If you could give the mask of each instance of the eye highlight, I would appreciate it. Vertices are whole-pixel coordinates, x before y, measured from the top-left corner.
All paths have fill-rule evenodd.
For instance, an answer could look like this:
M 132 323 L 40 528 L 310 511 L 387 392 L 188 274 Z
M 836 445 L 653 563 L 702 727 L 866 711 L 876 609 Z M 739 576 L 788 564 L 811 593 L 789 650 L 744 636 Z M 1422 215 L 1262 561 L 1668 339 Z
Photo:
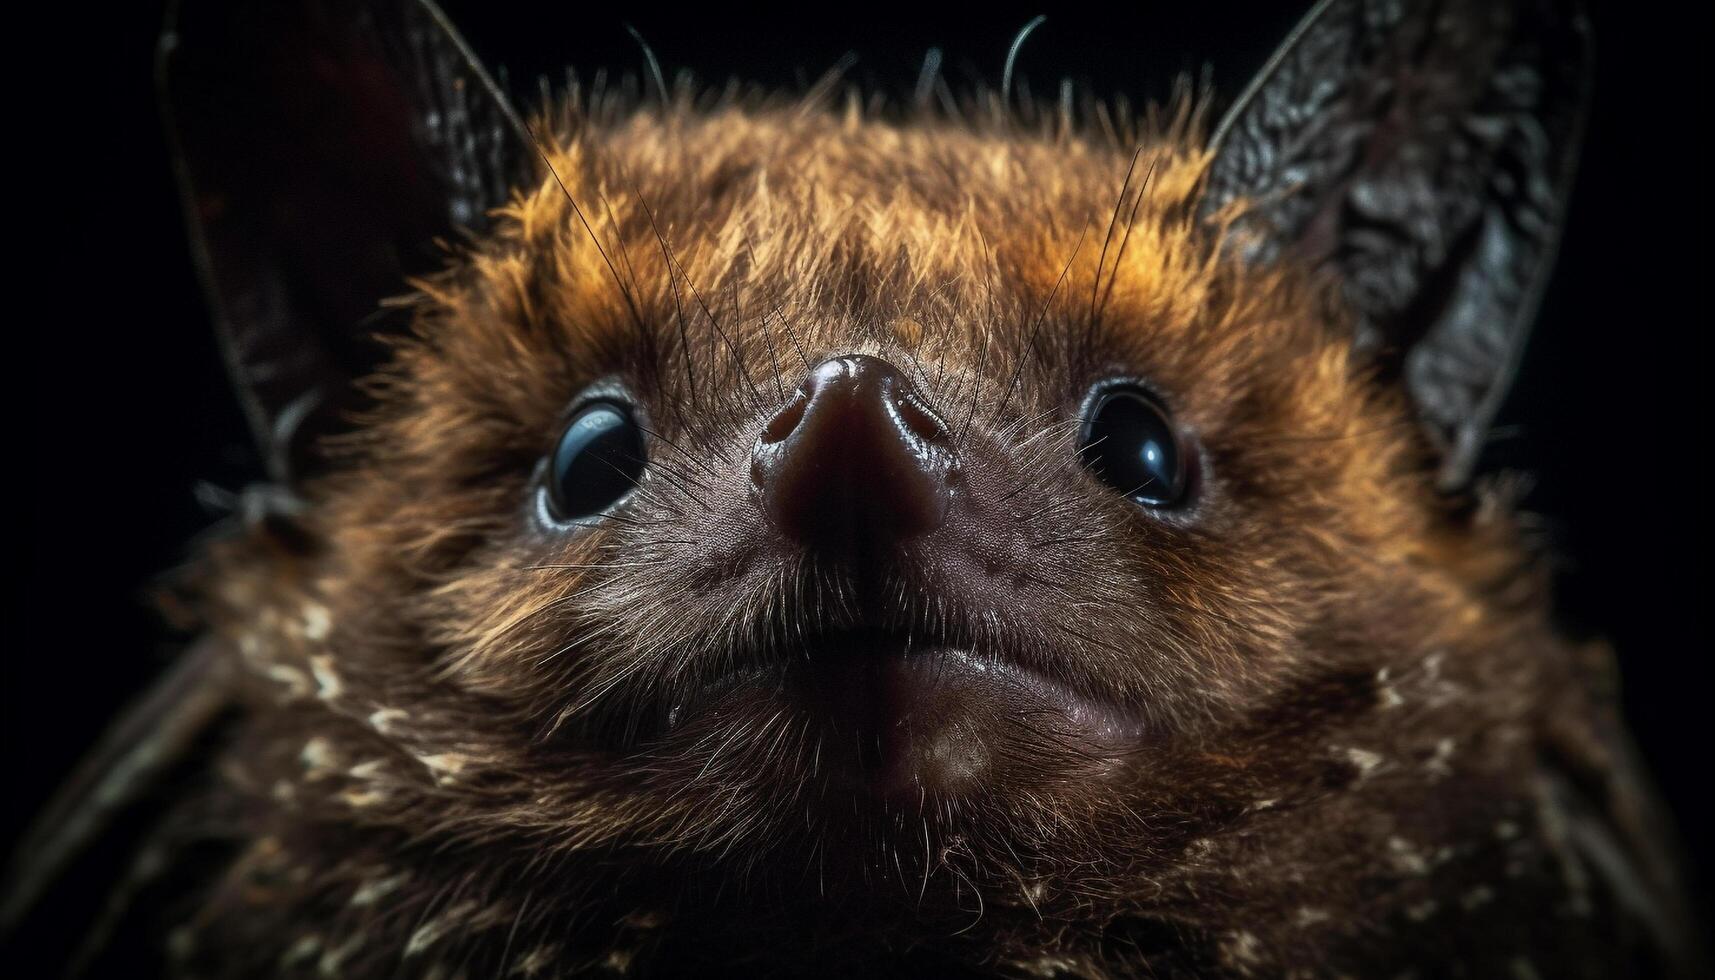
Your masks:
M 585 405 L 569 422 L 549 461 L 546 483 L 549 511 L 559 521 L 577 521 L 596 517 L 626 496 L 642 476 L 646 460 L 643 436 L 628 405 L 605 399 Z
M 1099 389 L 1090 399 L 1083 422 L 1079 450 L 1081 460 L 1092 473 L 1132 501 L 1154 508 L 1170 508 L 1186 502 L 1189 479 L 1189 454 L 1164 408 L 1151 393 L 1136 384 L 1116 384 Z

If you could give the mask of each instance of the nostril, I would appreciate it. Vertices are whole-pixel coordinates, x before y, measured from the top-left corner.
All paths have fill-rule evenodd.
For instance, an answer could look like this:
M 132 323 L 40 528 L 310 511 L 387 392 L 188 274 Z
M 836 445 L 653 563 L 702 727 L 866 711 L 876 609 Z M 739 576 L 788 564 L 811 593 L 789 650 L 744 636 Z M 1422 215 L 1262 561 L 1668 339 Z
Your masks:
M 950 441 L 950 435 L 947 428 L 937 416 L 919 401 L 914 392 L 904 391 L 895 393 L 895 407 L 900 420 L 910 432 L 926 442 L 944 444 Z
M 939 527 L 949 509 L 957 464 L 948 428 L 894 365 L 873 356 L 852 354 L 825 360 L 811 369 L 800 388 L 763 426 L 752 454 L 750 475 L 759 503 L 785 535 L 830 553 L 853 553 L 873 550 Z
M 801 386 L 794 394 L 791 400 L 765 424 L 759 439 L 766 446 L 784 441 L 794 431 L 801 421 L 809 404 L 810 398 Z

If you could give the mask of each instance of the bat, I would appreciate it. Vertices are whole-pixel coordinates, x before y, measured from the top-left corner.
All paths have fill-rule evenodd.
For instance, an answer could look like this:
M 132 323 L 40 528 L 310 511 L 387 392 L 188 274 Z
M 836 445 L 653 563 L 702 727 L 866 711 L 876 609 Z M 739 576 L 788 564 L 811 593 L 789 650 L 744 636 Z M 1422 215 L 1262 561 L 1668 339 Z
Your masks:
M 591 974 L 1143 976 L 1695 976 L 1708 969 L 1669 827 L 1615 709 L 1613 652 L 1555 631 L 1542 561 L 1478 458 L 1552 269 L 1589 100 L 1590 27 L 1576 3 L 1322 0 L 1222 115 L 1195 92 L 1146 110 L 1015 96 L 1009 66 L 998 89 L 955 95 L 931 66 L 905 104 L 863 98 L 833 73 L 796 96 L 646 81 L 571 83 L 526 113 L 427 0 L 184 4 L 161 41 L 160 80 L 192 244 L 226 362 L 269 477 L 188 573 L 202 635 L 72 777 L 9 865 L 2 918 L 8 944 L 71 975 L 552 977 Z

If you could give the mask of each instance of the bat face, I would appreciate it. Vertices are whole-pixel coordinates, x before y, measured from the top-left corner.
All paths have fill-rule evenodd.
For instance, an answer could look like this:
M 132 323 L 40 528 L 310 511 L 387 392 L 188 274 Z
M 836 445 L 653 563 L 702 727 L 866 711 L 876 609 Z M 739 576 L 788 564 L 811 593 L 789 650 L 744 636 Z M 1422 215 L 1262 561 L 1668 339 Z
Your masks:
M 1410 5 L 1322 2 L 1219 124 L 1192 100 L 1116 130 L 1067 115 L 838 110 L 832 98 L 664 96 L 660 105 L 575 87 L 526 123 L 427 1 L 184 10 L 164 46 L 163 83 L 196 245 L 234 377 L 278 488 L 266 515 L 208 550 L 202 568 L 206 668 L 123 771 L 140 772 L 230 708 L 200 789 L 155 836 L 147 867 L 189 867 L 211 838 L 226 848 L 162 914 L 167 960 L 186 973 L 554 975 L 598 970 L 1253 976 L 1429 972 L 1608 975 L 1648 960 L 1689 964 L 1673 877 L 1602 691 L 1606 656 L 1559 639 L 1503 498 L 1469 484 L 1474 457 L 1536 308 L 1580 137 L 1587 32 L 1580 12 L 1551 3 Z
M 1372 873 L 1333 851 L 1348 833 L 1409 842 L 1412 855 L 1525 816 L 1511 811 L 1391 813 L 1452 775 L 1504 785 L 1528 761 L 1520 710 L 1560 684 L 1549 664 L 1491 654 L 1543 642 L 1533 615 L 1486 601 L 1517 571 L 1504 524 L 1478 525 L 1435 496 L 1429 447 L 1400 394 L 1353 355 L 1347 314 L 1310 274 L 1228 261 L 1196 219 L 1205 161 L 1171 132 L 1135 158 L 1122 146 L 733 109 L 710 117 L 629 118 L 567 137 L 550 159 L 554 174 L 503 211 L 494 235 L 426 286 L 345 468 L 311 487 L 310 532 L 326 550 L 275 630 L 259 630 L 242 572 L 231 616 L 272 698 L 308 706 L 302 736 L 279 744 L 294 801 L 334 821 L 379 822 L 427 835 L 451 823 L 488 846 L 576 861 L 618 852 L 653 889 L 749 880 L 741 904 L 789 893 L 883 935 L 939 934 L 980 920 L 972 946 L 1027 951 L 1097 898 L 1146 909 L 1205 887 L 1245 888 L 1313 917 Z M 779 914 L 751 911 L 722 938 L 784 929 Z M 1292 854 L 1237 852 L 1270 833 L 1295 838 Z M 329 709 L 351 723 L 347 744 L 315 734 Z M 1334 863 L 1304 881 L 1306 854 Z
M 650 813 L 675 814 L 668 800 L 743 797 L 742 819 L 804 810 L 839 824 L 855 809 L 870 822 L 931 814 L 1004 834 L 1073 798 L 1118 811 L 1159 768 L 1330 672 L 1376 673 L 1398 646 L 1433 644 L 1490 541 L 1456 532 L 1433 496 L 1403 401 L 1352 363 L 1348 326 L 1305 277 L 1226 264 L 1194 232 L 1198 155 L 1169 141 L 1131 162 L 1124 148 L 734 111 L 710 119 L 637 120 L 577 137 L 553 163 L 561 178 L 534 189 L 503 219 L 497 238 L 428 289 L 359 463 L 322 490 L 332 547 L 358 559 L 326 603 L 371 607 L 370 581 L 407 593 L 396 614 L 452 690 L 494 699 L 529 721 L 514 750 L 571 754 L 560 763 L 651 798 Z M 696 831 L 719 837 L 738 830 L 714 820 Z M 571 202 L 598 216 L 586 230 Z

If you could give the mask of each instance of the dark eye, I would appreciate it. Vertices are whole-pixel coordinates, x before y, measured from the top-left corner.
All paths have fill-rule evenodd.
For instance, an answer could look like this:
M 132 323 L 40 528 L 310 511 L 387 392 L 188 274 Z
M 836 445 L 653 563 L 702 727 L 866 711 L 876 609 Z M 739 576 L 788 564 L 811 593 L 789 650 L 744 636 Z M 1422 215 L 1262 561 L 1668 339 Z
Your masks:
M 626 405 L 600 400 L 583 407 L 569 422 L 550 460 L 546 489 L 553 516 L 564 522 L 595 517 L 624 497 L 642 476 L 646 457 L 641 431 Z
M 1100 390 L 1088 405 L 1079 451 L 1082 461 L 1093 473 L 1128 498 L 1150 507 L 1170 507 L 1183 502 L 1187 488 L 1187 455 L 1163 407 L 1146 391 L 1134 385 L 1118 385 Z

